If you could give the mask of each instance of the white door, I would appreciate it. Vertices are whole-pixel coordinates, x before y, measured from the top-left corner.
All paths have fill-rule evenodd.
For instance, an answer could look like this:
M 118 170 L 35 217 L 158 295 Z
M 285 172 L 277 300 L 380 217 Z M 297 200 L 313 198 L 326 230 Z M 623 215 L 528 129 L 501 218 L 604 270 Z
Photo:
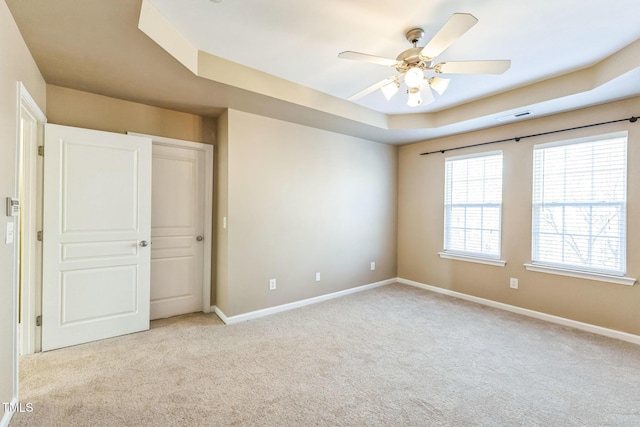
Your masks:
M 200 148 L 203 144 L 173 143 L 158 143 L 155 136 L 153 145 L 152 206 L 151 289 L 151 320 L 199 311 L 203 311 L 203 266 L 205 246 L 210 244 L 205 237 L 205 189 L 210 187 L 206 185 L 205 174 L 206 152 Z
M 48 350 L 149 329 L 150 259 L 151 157 L 151 139 L 48 124 L 45 129 L 43 245 L 42 350 Z

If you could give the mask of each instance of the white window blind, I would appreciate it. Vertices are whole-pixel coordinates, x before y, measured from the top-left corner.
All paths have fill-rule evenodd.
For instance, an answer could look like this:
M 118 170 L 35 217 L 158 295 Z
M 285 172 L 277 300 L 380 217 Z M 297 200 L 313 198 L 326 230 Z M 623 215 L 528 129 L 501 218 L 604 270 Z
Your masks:
M 494 258 L 499 258 L 501 249 L 502 172 L 502 151 L 495 151 L 477 155 L 453 157 L 445 159 L 445 204 L 444 251 L 466 255 Z
M 533 206 L 532 263 L 623 276 L 626 269 L 626 165 L 627 141 L 626 134 L 616 134 L 590 139 L 538 145 L 534 147 L 533 184 Z

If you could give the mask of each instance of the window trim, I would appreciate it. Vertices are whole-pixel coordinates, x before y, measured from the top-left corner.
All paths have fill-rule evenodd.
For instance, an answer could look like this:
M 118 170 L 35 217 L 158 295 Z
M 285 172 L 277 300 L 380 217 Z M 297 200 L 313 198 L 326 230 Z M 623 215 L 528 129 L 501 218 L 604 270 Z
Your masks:
M 625 276 L 618 276 L 610 274 L 597 273 L 584 270 L 575 270 L 567 268 L 536 263 L 533 262 L 524 264 L 526 270 L 536 272 L 559 275 L 571 277 L 591 280 L 611 283 L 629 286 L 633 286 L 638 279 Z
M 498 258 L 494 258 L 484 257 L 477 255 L 472 255 L 468 253 L 462 253 L 447 251 L 442 251 L 437 254 L 442 258 L 470 262 L 489 265 L 503 267 L 506 265 L 506 261 Z
M 444 216 L 444 229 L 443 250 L 437 254 L 443 258 L 465 261 L 498 266 L 504 266 L 507 262 L 500 259 L 502 252 L 502 216 L 503 200 L 504 178 L 504 154 L 503 150 L 494 150 L 448 157 L 444 158 L 445 174 Z M 447 197 L 446 192 L 447 184 L 446 177 L 447 163 L 456 161 L 496 156 L 501 156 L 502 171 L 501 176 L 501 194 L 500 203 L 477 203 L 473 204 L 482 207 L 490 205 L 494 205 L 500 209 L 500 218 L 499 231 L 500 235 L 499 244 L 499 253 L 496 255 L 486 253 L 482 253 L 463 251 L 452 249 L 446 249 L 447 235 Z M 466 206 L 472 205 L 471 204 L 456 204 L 454 205 Z M 448 206 L 454 206 L 453 204 Z
M 560 140 L 549 142 L 537 144 L 533 145 L 533 150 L 540 149 L 544 149 L 551 148 L 559 146 L 566 146 L 590 142 L 621 138 L 626 138 L 628 141 L 628 131 L 624 130 L 625 131 L 620 131 L 590 136 Z
M 623 251 L 624 251 L 622 262 L 623 262 L 624 271 L 617 272 L 604 270 L 592 269 L 588 267 L 582 268 L 575 265 L 550 263 L 542 261 L 534 261 L 533 256 L 536 251 L 535 245 L 536 239 L 540 236 L 535 234 L 535 202 L 532 200 L 532 227 L 531 234 L 532 240 L 531 253 L 532 259 L 531 263 L 524 264 L 525 268 L 530 271 L 561 275 L 619 284 L 633 286 L 637 279 L 626 276 L 626 262 L 628 239 L 627 206 L 628 174 L 628 152 L 625 152 L 625 201 L 622 203 L 624 211 L 624 234 L 622 239 L 624 243 Z M 620 131 L 616 132 L 539 144 L 533 146 L 534 160 L 532 182 L 532 198 L 535 193 L 535 154 L 536 150 L 542 150 L 555 147 L 565 146 L 623 138 L 624 138 L 628 150 L 628 131 Z M 621 202 L 607 202 L 612 205 L 617 205 Z M 575 203 L 561 203 L 565 206 L 570 205 Z M 607 203 L 599 203 L 602 205 Z

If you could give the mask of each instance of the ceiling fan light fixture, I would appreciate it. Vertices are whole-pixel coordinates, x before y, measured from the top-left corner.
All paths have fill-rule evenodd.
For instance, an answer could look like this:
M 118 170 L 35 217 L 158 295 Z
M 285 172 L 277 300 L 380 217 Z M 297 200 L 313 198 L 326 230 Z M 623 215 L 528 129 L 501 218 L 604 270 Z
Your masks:
M 415 107 L 421 105 L 422 103 L 422 98 L 420 93 L 420 89 L 417 87 L 413 87 L 409 89 L 408 94 L 408 98 L 407 105 L 411 107 Z
M 408 70 L 405 75 L 405 84 L 410 88 L 419 88 L 421 84 L 424 79 L 424 74 L 421 69 L 417 67 L 413 67 Z
M 428 80 L 429 86 L 435 90 L 439 95 L 443 94 L 447 88 L 450 82 L 450 79 L 448 79 L 437 77 L 433 77 Z
M 392 81 L 392 82 L 382 87 L 381 90 L 383 94 L 387 100 L 388 101 L 393 97 L 398 90 L 400 85 L 400 83 L 396 81 Z
M 413 28 L 406 33 L 406 38 L 413 46 L 403 51 L 393 59 L 351 51 L 345 51 L 338 54 L 339 58 L 371 63 L 394 68 L 399 74 L 386 78 L 347 98 L 352 101 L 359 99 L 381 89 L 386 99 L 390 101 L 404 81 L 407 88 L 408 105 L 412 107 L 429 104 L 435 101 L 433 90 L 442 96 L 449 84 L 450 79 L 432 76 L 431 73 L 442 74 L 501 74 L 507 71 L 511 64 L 511 60 L 477 60 L 442 62 L 436 63 L 436 58 L 441 55 L 444 51 L 478 22 L 477 18 L 467 13 L 454 13 L 423 48 L 416 46 L 425 34 L 421 28 Z

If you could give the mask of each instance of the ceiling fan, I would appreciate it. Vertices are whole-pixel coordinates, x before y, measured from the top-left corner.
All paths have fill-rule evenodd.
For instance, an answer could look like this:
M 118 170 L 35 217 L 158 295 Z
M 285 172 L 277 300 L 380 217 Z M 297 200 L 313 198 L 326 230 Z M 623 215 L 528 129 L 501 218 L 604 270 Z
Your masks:
M 417 106 L 430 103 L 434 100 L 431 88 L 442 95 L 448 86 L 449 79 L 434 76 L 427 78 L 424 72 L 431 71 L 437 74 L 501 74 L 510 68 L 511 60 L 458 61 L 434 63 L 436 58 L 454 42 L 477 23 L 478 19 L 471 14 L 463 13 L 455 13 L 424 47 L 418 47 L 417 44 L 425 34 L 421 28 L 410 29 L 406 34 L 406 39 L 414 46 L 399 54 L 395 60 L 357 52 L 350 51 L 340 52 L 339 58 L 366 62 L 393 67 L 399 74 L 391 76 L 351 96 L 348 100 L 357 100 L 380 88 L 387 101 L 399 90 L 402 79 L 407 87 L 408 106 Z M 421 91 L 421 86 L 426 86 L 426 90 Z

